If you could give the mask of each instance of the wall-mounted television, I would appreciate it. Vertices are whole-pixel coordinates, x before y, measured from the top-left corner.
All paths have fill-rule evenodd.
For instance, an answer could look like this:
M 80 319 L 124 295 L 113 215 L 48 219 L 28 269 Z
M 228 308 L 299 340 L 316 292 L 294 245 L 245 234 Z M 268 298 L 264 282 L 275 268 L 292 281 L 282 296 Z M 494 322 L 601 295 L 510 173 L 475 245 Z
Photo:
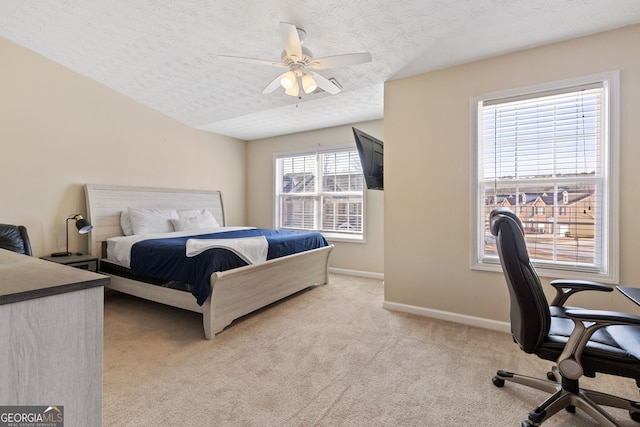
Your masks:
M 383 141 L 369 135 L 354 127 L 352 127 L 358 151 L 367 188 L 373 190 L 383 190 Z

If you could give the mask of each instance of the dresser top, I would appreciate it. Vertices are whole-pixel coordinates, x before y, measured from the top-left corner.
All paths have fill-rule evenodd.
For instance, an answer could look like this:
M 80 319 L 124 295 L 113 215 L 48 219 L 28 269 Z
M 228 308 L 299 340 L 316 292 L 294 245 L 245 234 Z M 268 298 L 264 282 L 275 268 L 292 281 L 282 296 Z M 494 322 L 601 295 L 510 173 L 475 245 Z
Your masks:
M 0 248 L 0 305 L 38 298 L 100 286 L 106 285 L 110 282 L 107 276 L 25 255 L 20 254 L 6 250 Z

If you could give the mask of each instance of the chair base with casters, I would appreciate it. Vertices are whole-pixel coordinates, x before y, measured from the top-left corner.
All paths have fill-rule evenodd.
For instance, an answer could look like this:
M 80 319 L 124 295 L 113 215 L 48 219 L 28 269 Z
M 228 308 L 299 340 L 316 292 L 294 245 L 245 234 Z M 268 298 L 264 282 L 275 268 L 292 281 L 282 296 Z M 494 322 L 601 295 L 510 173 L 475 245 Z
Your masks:
M 640 402 L 630 400 L 616 396 L 592 390 L 579 388 L 579 381 L 561 377 L 557 372 L 555 365 L 547 375 L 548 379 L 537 378 L 499 370 L 491 380 L 496 387 L 503 387 L 506 381 L 523 385 L 552 394 L 536 408 L 529 413 L 528 420 L 522 421 L 522 427 L 536 426 L 564 408 L 569 412 L 574 413 L 576 408 L 580 409 L 603 426 L 619 426 L 616 420 L 599 406 L 601 405 L 627 410 L 632 420 L 640 423 Z
M 598 373 L 633 379 L 640 388 L 640 316 L 612 311 L 584 309 L 564 305 L 571 296 L 581 291 L 612 292 L 614 287 L 605 284 L 582 280 L 555 280 L 550 283 L 556 290 L 556 295 L 552 302 L 548 303 L 538 276 L 528 254 L 522 224 L 518 216 L 508 208 L 497 208 L 490 213 L 490 231 L 496 238 L 496 246 L 510 297 L 511 334 L 514 341 L 524 352 L 556 364 L 547 375 L 547 379 L 539 379 L 501 370 L 493 378 L 493 385 L 502 388 L 507 381 L 523 385 L 549 393 L 549 397 L 530 413 L 521 426 L 538 426 L 562 409 L 572 413 L 579 409 L 603 426 L 619 426 L 615 419 L 603 409 L 600 405 L 627 410 L 632 420 L 640 422 L 640 403 L 604 393 L 580 388 L 579 379 L 583 377 L 595 377 Z

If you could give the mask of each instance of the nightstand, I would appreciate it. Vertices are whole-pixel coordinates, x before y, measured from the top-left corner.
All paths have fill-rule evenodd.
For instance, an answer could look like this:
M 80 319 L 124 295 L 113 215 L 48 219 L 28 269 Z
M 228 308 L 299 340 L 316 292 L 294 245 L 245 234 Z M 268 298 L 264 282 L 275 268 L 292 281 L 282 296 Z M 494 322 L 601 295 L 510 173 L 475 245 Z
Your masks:
M 98 268 L 98 258 L 90 255 L 74 255 L 55 257 L 50 256 L 46 257 L 42 257 L 42 259 L 60 264 L 66 265 L 90 271 L 97 272 Z

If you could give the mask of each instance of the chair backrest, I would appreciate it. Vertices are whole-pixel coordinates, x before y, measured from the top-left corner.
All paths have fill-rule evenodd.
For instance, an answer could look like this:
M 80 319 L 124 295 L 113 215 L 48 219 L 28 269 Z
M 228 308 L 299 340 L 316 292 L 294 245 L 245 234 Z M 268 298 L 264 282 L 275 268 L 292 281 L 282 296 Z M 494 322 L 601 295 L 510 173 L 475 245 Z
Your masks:
M 29 238 L 25 227 L 21 226 L 6 224 L 0 224 L 0 248 L 23 254 L 30 256 L 32 256 L 32 251 Z
M 496 246 L 510 295 L 510 315 L 512 336 L 524 352 L 533 353 L 549 332 L 551 317 L 549 307 L 538 276 L 528 256 L 522 224 L 516 214 L 507 208 L 497 208 L 490 213 L 490 228 L 492 233 L 496 238 Z

